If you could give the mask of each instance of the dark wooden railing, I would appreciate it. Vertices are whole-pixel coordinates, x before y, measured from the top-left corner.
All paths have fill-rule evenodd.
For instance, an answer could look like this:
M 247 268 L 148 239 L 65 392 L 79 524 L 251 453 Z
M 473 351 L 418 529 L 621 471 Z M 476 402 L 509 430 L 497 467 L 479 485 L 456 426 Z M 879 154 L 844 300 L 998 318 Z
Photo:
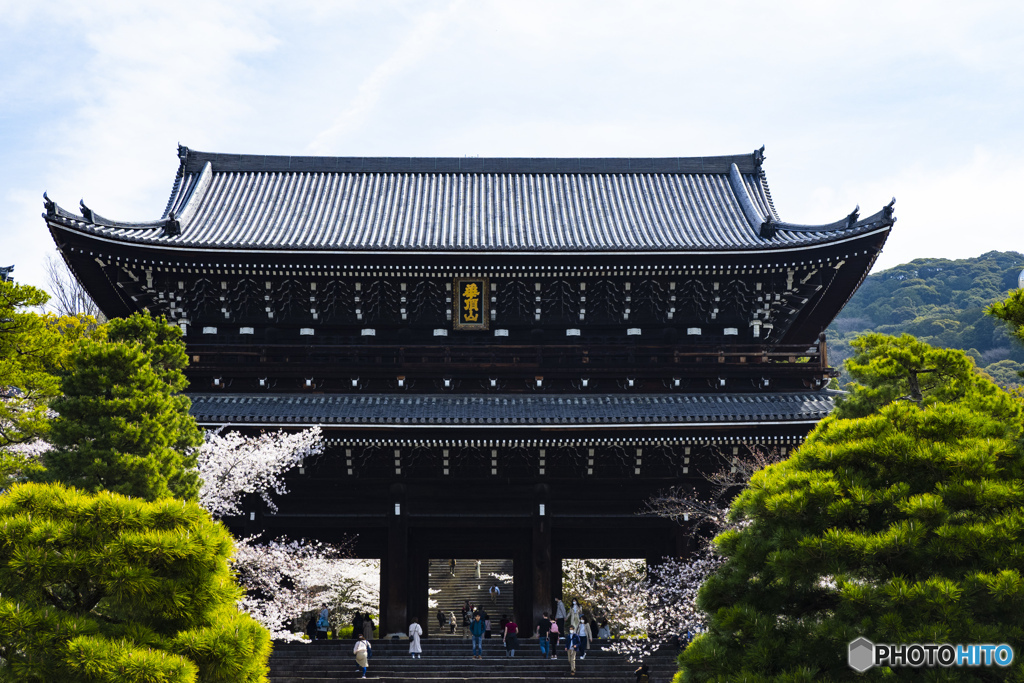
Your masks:
M 696 377 L 805 378 L 834 376 L 835 371 L 828 367 L 824 341 L 815 344 L 764 347 L 751 345 L 704 347 L 645 344 L 626 345 L 598 344 L 461 346 L 457 345 L 267 345 L 255 346 L 190 344 L 191 376 L 257 377 L 267 375 L 279 377 L 394 377 L 427 378 L 455 377 L 483 380 L 487 378 L 527 379 L 541 376 L 549 378 L 612 377 L 634 376 L 648 378 Z

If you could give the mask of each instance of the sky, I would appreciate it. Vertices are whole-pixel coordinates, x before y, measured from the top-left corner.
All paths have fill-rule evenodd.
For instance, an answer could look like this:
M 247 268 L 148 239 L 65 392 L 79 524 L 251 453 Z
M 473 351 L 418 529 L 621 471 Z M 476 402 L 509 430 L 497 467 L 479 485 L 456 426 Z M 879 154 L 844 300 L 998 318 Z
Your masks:
M 362 156 L 693 156 L 747 153 L 765 144 L 767 178 L 783 221 L 826 224 L 845 216 L 858 204 L 866 217 L 895 197 L 896 224 L 875 271 L 922 257 L 965 258 L 993 250 L 1024 251 L 1019 197 L 1024 187 L 1024 3 L 979 1 L 717 2 L 622 0 L 263 1 L 179 0 L 171 2 L 0 0 L 0 266 L 16 264 L 15 279 L 46 288 L 44 261 L 56 251 L 42 219 L 42 193 L 73 211 L 81 198 L 98 213 L 119 220 L 153 220 L 163 213 L 177 167 L 176 144 L 203 151 L 262 154 Z

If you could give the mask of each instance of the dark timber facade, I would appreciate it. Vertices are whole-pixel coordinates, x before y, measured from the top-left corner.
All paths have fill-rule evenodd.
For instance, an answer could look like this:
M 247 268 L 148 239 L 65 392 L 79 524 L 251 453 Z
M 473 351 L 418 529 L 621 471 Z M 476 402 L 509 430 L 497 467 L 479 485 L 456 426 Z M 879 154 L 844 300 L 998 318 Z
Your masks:
M 864 219 L 857 212 L 826 226 L 793 225 L 779 220 L 763 173 L 761 152 L 727 157 L 635 159 L 324 158 L 208 154 L 180 147 L 180 167 L 162 218 L 148 223 L 113 222 L 83 205 L 76 215 L 46 199 L 45 220 L 65 259 L 108 317 L 146 309 L 182 326 L 189 349 L 192 410 L 200 424 L 253 430 L 321 426 L 329 443 L 326 454 L 292 474 L 278 514 L 267 514 L 254 502 L 234 528 L 331 540 L 357 532 L 360 555 L 382 558 L 382 627 L 402 631 L 413 614 L 427 627 L 427 570 L 429 558 L 513 558 L 515 606 L 521 623 L 535 617 L 559 594 L 562 557 L 660 557 L 688 552 L 686 530 L 638 513 L 646 497 L 699 476 L 711 452 L 793 448 L 834 405 L 823 331 L 864 279 L 893 225 L 892 204 Z

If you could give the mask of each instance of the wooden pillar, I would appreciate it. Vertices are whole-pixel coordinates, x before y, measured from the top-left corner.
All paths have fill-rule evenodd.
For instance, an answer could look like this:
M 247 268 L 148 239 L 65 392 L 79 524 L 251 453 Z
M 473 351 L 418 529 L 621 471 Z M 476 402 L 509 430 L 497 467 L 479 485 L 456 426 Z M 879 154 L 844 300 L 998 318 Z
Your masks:
M 418 618 L 420 624 L 424 631 L 424 636 L 429 636 L 433 629 L 438 628 L 435 616 L 436 610 L 432 612 L 429 608 L 429 582 L 430 564 L 429 555 L 421 545 L 415 542 L 415 538 L 411 538 L 408 567 L 408 592 L 409 598 L 408 616 L 409 620 L 403 630 L 405 630 L 413 617 Z
M 532 539 L 520 533 L 520 542 L 517 546 L 513 559 L 513 607 L 514 619 L 521 629 L 523 639 L 532 634 L 533 625 L 537 619 L 531 621 L 534 605 L 534 576 Z
M 548 487 L 540 484 L 537 488 L 536 504 L 533 513 L 531 572 L 533 579 L 532 594 L 533 602 L 530 617 L 530 627 L 539 620 L 543 612 L 550 612 L 554 598 L 552 580 L 552 533 L 548 500 Z
M 563 557 L 559 554 L 553 553 L 552 556 L 550 573 L 551 577 L 551 596 L 549 609 L 554 609 L 554 602 L 555 598 L 564 599 L 563 592 L 563 578 L 562 563 Z
M 404 632 L 408 625 L 409 583 L 409 551 L 407 518 L 408 512 L 403 501 L 404 487 L 397 485 L 392 487 L 392 501 L 388 512 L 387 543 L 387 554 L 382 560 L 381 592 L 382 612 L 380 622 L 380 635 L 395 632 Z

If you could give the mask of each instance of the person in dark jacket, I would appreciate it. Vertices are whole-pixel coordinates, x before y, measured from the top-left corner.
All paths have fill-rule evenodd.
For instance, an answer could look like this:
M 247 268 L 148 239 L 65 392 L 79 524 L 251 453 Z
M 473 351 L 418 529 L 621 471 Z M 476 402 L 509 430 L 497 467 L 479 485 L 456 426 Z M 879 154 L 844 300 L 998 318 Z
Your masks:
M 580 647 L 580 639 L 571 625 L 564 639 L 565 643 L 565 648 L 570 668 L 570 674 L 574 676 L 576 672 L 576 656 Z
M 363 633 L 363 617 L 361 613 L 357 612 L 353 618 L 352 622 L 353 628 L 353 632 L 352 637 L 357 639 L 359 635 Z
M 309 620 L 306 625 L 305 632 L 311 641 L 316 638 L 316 617 L 311 615 Z
M 539 644 L 542 657 L 547 658 L 548 656 L 548 634 L 551 622 L 548 614 L 545 611 L 535 627 L 535 632 L 539 638 Z
M 476 613 L 473 620 L 470 625 L 470 633 L 472 638 L 473 650 L 473 655 L 475 659 L 482 659 L 482 646 L 485 629 L 485 625 L 481 618 L 480 613 Z

